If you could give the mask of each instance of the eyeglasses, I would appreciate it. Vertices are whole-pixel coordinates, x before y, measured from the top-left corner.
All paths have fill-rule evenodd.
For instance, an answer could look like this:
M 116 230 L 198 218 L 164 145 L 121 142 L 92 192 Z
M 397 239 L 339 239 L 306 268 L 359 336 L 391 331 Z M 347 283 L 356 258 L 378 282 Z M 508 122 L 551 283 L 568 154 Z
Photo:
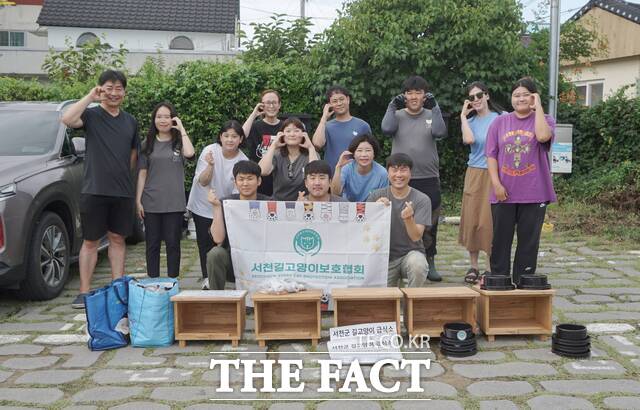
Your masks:
M 291 163 L 289 163 L 287 169 L 287 175 L 289 179 L 293 179 L 293 164 Z
M 480 99 L 486 94 L 482 91 L 481 91 L 474 94 L 469 95 L 468 97 L 470 101 L 475 101 L 476 99 Z

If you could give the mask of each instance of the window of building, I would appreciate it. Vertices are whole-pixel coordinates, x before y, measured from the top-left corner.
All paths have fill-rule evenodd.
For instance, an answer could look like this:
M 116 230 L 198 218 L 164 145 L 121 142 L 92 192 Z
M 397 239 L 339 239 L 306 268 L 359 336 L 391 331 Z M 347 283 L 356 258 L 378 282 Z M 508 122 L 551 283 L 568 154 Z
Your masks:
M 194 46 L 192 40 L 185 36 L 178 36 L 173 39 L 170 43 L 169 47 L 170 49 L 183 50 L 194 50 Z
M 85 32 L 79 36 L 76 42 L 76 46 L 80 47 L 87 43 L 95 41 L 99 41 L 98 37 L 93 33 L 89 32 Z
M 597 104 L 603 100 L 604 92 L 604 83 L 600 81 L 596 82 L 576 85 L 577 102 L 583 105 L 589 106 L 593 106 Z
M 25 47 L 25 33 L 23 32 L 4 31 L 0 31 L 0 46 L 9 47 Z

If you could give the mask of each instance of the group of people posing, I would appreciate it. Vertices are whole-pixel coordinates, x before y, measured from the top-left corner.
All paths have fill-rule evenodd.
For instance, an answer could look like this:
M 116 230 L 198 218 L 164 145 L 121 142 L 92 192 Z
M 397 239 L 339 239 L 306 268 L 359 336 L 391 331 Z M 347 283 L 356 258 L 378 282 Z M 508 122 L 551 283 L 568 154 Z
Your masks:
M 328 89 L 322 116 L 312 137 L 298 117 L 279 118 L 281 101 L 277 90 L 265 90 L 244 125 L 232 119 L 223 125 L 215 141 L 200 152 L 188 199 L 185 193 L 185 161 L 196 160 L 196 152 L 185 127 L 171 102 L 161 102 L 153 109 L 146 137 L 141 143 L 136 120 L 120 108 L 126 93 L 127 78 L 120 71 L 108 70 L 101 75 L 97 86 L 63 113 L 62 121 L 68 126 L 85 130 L 86 148 L 84 180 L 80 206 L 84 241 L 80 253 L 80 292 L 72 306 L 84 308 L 84 296 L 89 292 L 100 240 L 105 234 L 110 242 L 108 254 L 114 279 L 124 274 L 125 238 L 131 233 L 134 211 L 145 223 L 147 272 L 150 277 L 160 276 L 160 244 L 165 241 L 168 276 L 177 277 L 180 272 L 180 244 L 184 211 L 190 210 L 195 226 L 204 289 L 224 289 L 227 281 L 235 281 L 224 219 L 223 199 L 379 202 L 391 207 L 391 223 L 388 286 L 396 286 L 403 277 L 411 287 L 422 287 L 426 281 L 441 281 L 435 262 L 438 223 L 441 204 L 437 140 L 447 137 L 447 129 L 439 106 L 422 76 L 411 76 L 402 83 L 403 92 L 391 99 L 381 124 L 382 133 L 392 138 L 392 149 L 384 167 L 375 161 L 381 147 L 367 122 L 350 114 L 351 95 L 347 89 L 336 85 Z M 510 275 L 512 237 L 517 228 L 518 240 L 513 267 L 513 282 L 518 283 L 520 275 L 535 273 L 540 234 L 547 204 L 556 200 L 547 156 L 554 133 L 554 120 L 544 113 L 534 81 L 523 77 L 512 87 L 512 113 L 505 113 L 491 101 L 488 87 L 479 82 L 471 83 L 460 114 L 463 142 L 471 147 L 465 178 L 459 241 L 470 253 L 470 266 L 464 280 L 474 284 L 481 276 L 478 262 L 480 250 L 487 254 L 486 274 Z M 137 169 L 137 182 L 132 181 Z

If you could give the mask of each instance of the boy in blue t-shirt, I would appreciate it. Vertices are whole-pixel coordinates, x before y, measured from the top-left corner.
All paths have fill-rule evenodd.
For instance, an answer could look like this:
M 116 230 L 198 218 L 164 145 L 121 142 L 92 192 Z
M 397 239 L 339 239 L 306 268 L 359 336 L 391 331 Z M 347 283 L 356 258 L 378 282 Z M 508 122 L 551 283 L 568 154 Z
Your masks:
M 352 202 L 364 202 L 372 191 L 388 186 L 388 178 L 386 169 L 375 161 L 375 157 L 379 150 L 379 145 L 375 137 L 368 134 L 364 134 L 357 137 L 352 140 L 347 151 L 342 152 L 335 168 L 334 175 L 332 181 L 332 192 L 336 195 L 341 195 Z
M 371 134 L 371 128 L 367 122 L 350 114 L 350 104 L 351 96 L 348 90 L 338 85 L 330 87 L 326 94 L 328 103 L 324 107 L 322 116 L 317 128 L 312 138 L 313 143 L 318 150 L 324 147 L 324 154 L 323 159 L 328 162 L 333 171 L 338 161 L 340 154 L 348 148 L 350 143 L 356 137 L 365 134 Z M 331 120 L 328 119 L 335 113 L 335 118 Z

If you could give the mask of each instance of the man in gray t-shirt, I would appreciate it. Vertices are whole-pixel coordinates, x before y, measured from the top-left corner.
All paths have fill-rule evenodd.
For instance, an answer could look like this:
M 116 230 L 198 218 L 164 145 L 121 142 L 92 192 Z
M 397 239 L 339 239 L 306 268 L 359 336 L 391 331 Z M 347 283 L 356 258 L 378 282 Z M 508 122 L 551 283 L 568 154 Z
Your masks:
M 403 86 L 404 93 L 393 98 L 390 102 L 381 124 L 382 132 L 392 137 L 392 154 L 399 153 L 404 153 L 410 156 L 414 163 L 410 186 L 429 196 L 431 203 L 431 222 L 423 237 L 429 268 L 428 279 L 432 281 L 440 281 L 441 277 L 437 271 L 435 264 L 438 219 L 440 210 L 441 196 L 439 176 L 439 159 L 435 140 L 447 137 L 447 132 L 440 108 L 432 94 L 428 92 L 428 85 L 424 78 L 417 76 L 411 76 L 404 81 Z
M 397 153 L 387 157 L 387 168 L 390 186 L 373 191 L 368 197 L 367 202 L 381 202 L 392 207 L 391 214 L 390 248 L 388 272 L 388 287 L 396 287 L 400 278 L 407 277 L 409 287 L 422 287 L 427 277 L 428 266 L 422 239 L 424 231 L 431 224 L 431 203 L 428 196 L 409 186 L 413 162 L 407 154 Z

